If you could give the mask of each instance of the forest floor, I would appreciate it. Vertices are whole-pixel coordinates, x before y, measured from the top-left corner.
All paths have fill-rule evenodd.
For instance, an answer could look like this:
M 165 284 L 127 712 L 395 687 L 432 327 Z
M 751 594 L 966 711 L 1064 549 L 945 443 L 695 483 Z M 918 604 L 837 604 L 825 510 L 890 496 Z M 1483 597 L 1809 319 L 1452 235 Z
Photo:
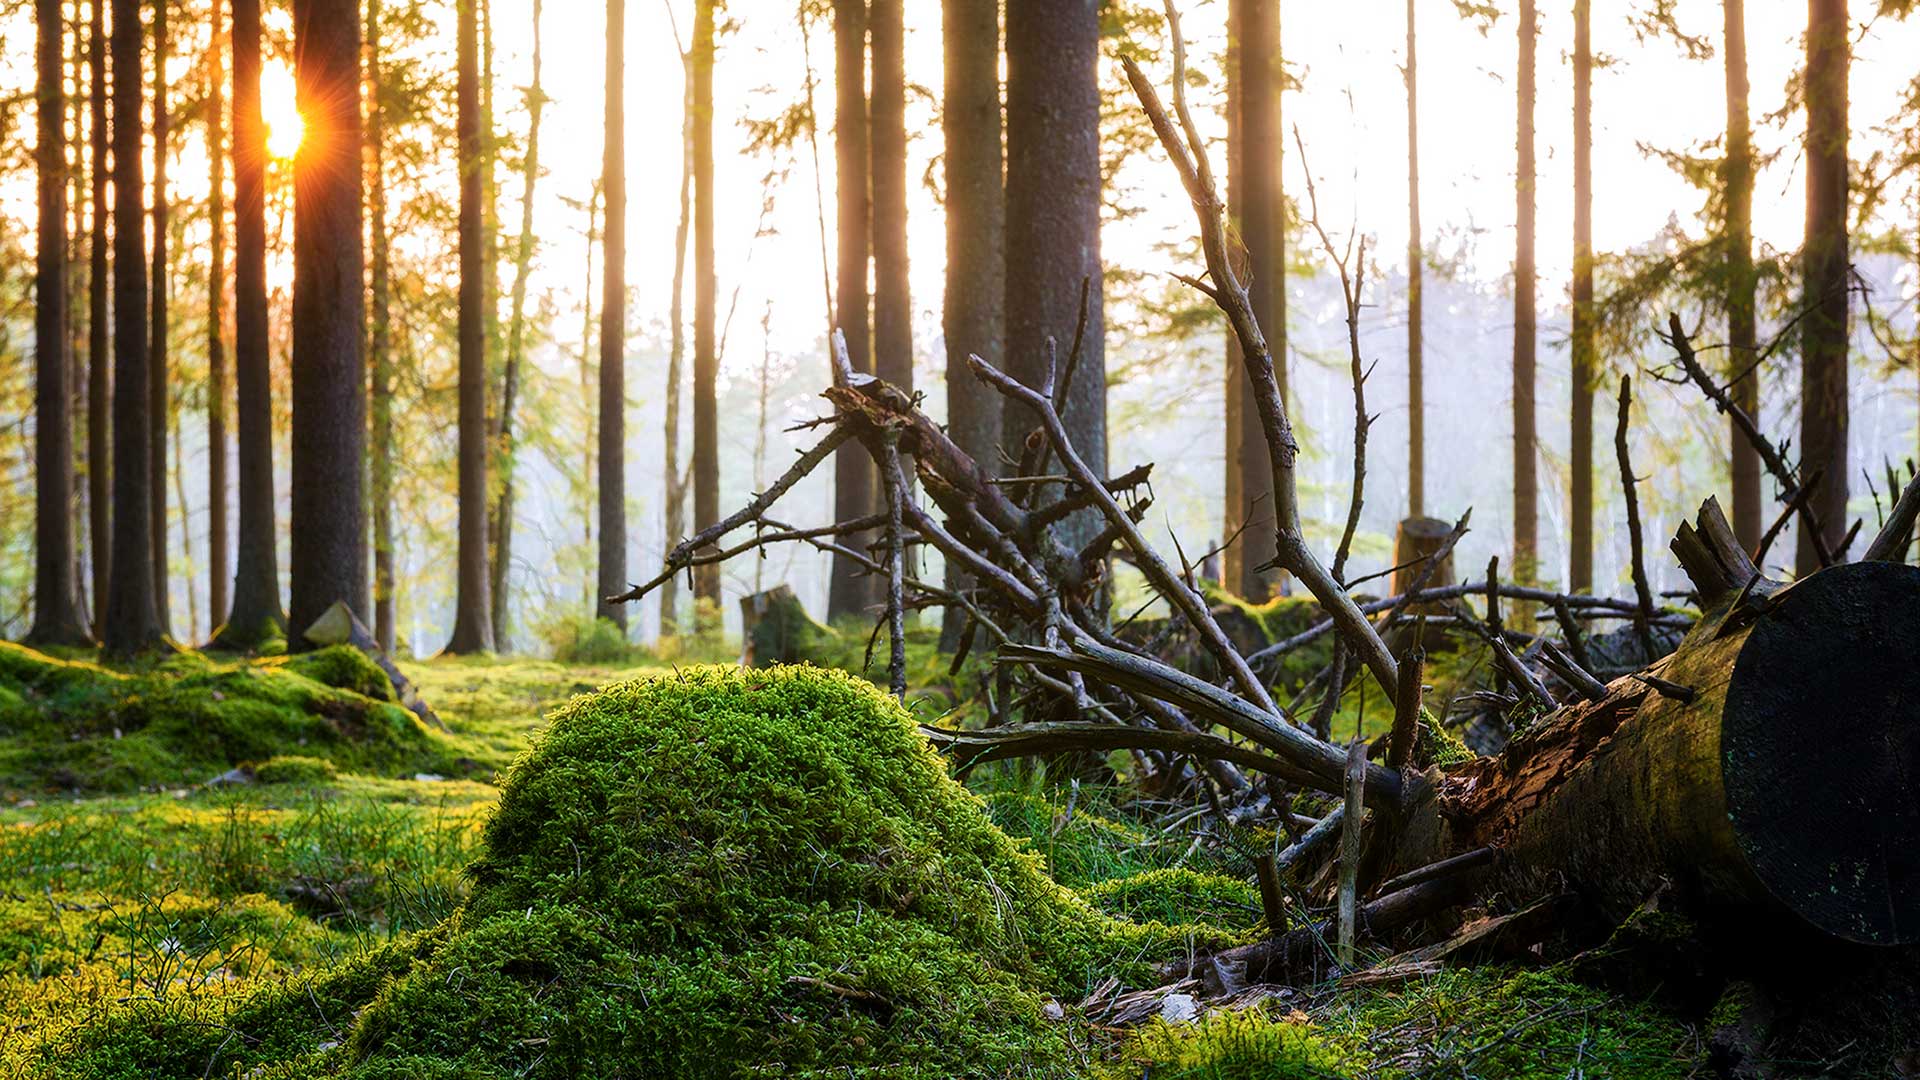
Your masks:
M 355 685 L 366 673 L 339 657 L 307 664 L 182 657 L 132 672 L 110 672 L 79 653 L 60 660 L 0 644 L 0 1009 L 0 1078 L 45 1075 L 42 1049 L 136 1001 L 233 1000 L 251 985 L 318 972 L 446 920 L 465 902 L 483 828 L 498 799 L 497 781 L 559 703 L 614 680 L 672 672 L 657 660 L 607 666 L 518 660 L 436 660 L 402 665 L 449 730 L 380 740 L 380 724 L 406 725 L 395 705 L 347 704 L 327 683 Z M 1090 1024 L 1089 1074 L 1158 1077 L 1323 1076 L 1652 1077 L 1708 1075 L 1702 1027 L 1668 1010 L 1645 991 L 1583 984 L 1570 967 L 1432 966 L 1385 978 L 1355 978 L 1281 992 L 1246 1016 L 1219 1014 L 1195 1024 L 1152 1024 L 1125 1032 Z M 1221 823 L 1196 829 L 1191 807 L 1160 803 L 1106 777 L 1082 780 L 1031 766 L 982 768 L 969 780 L 994 824 L 1039 855 L 1059 882 L 1117 917 L 1199 926 L 1246 938 L 1261 919 L 1249 859 L 1274 841 L 1271 831 Z M 289 694 L 324 725 L 253 753 L 251 774 L 225 774 L 232 749 L 204 739 L 207 730 L 258 719 L 239 707 Z M 948 699 L 935 692 L 913 703 L 921 719 L 935 719 Z M 916 655 L 916 666 L 938 669 L 938 657 Z

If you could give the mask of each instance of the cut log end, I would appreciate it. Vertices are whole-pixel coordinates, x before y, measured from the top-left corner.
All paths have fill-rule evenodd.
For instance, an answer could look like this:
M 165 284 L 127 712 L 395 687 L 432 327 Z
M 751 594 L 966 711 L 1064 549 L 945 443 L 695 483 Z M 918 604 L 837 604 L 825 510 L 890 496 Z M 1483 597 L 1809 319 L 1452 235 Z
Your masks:
M 1875 944 L 1920 942 L 1920 618 L 1920 568 L 1874 561 L 1829 568 L 1779 593 L 1740 651 L 1729 681 L 1721 737 L 1721 760 L 1728 818 L 1750 866 L 1773 897 L 1816 927 L 1841 938 Z

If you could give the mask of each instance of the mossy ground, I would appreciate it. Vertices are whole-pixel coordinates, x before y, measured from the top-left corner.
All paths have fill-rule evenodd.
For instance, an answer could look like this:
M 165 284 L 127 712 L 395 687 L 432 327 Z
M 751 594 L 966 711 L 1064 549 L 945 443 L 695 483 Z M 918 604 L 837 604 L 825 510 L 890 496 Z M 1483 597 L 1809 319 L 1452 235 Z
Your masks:
M 836 676 L 694 671 L 562 704 L 615 678 L 671 669 L 471 659 L 408 665 L 408 674 L 451 727 L 373 754 L 316 740 L 237 753 L 219 738 L 148 746 L 153 792 L 106 768 L 77 793 L 28 766 L 0 785 L 0 1076 L 306 1076 L 685 1075 L 1087 1075 L 1187 1077 L 1470 1075 L 1670 1076 L 1641 1064 L 1685 1061 L 1690 1029 L 1653 1009 L 1529 973 L 1451 972 L 1401 987 L 1320 995 L 1252 1017 L 1125 1038 L 1079 1022 L 1072 1005 L 1106 974 L 1143 978 L 1154 960 L 1198 943 L 1243 940 L 1260 918 L 1246 860 L 1273 841 L 1259 830 L 1169 828 L 1168 807 L 1139 801 L 1122 786 L 1057 777 L 1038 764 L 993 766 L 971 779 L 984 803 L 950 783 L 898 711 L 870 688 Z M 335 693 L 382 705 L 353 689 L 350 662 L 316 682 L 316 661 L 220 662 L 181 656 L 81 692 L 100 670 L 36 669 L 32 685 L 12 674 L 32 659 L 12 656 L 0 677 L 1 755 L 16 763 L 74 721 L 62 708 L 132 697 L 127 682 L 179 704 L 264 680 L 284 724 Z M 932 720 L 965 694 L 948 690 L 927 629 L 916 638 L 914 714 Z M 1478 1048 L 1521 1024 L 1525 1072 L 1482 1071 L 1520 1060 Z M 254 784 L 205 790 L 195 783 L 244 760 L 257 766 Z M 114 761 L 115 748 L 81 745 L 80 759 Z M 87 725 L 76 745 L 113 739 Z M 635 711 L 665 719 L 636 727 Z

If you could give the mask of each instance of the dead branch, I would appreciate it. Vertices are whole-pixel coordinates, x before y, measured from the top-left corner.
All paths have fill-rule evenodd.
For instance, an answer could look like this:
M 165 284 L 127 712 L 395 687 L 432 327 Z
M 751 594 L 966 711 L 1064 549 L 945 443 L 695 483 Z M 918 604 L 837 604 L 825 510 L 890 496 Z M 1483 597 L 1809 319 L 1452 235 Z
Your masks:
M 1207 291 L 1229 320 L 1248 374 L 1273 470 L 1273 502 L 1279 566 L 1299 579 L 1334 619 L 1356 655 L 1364 661 L 1390 699 L 1398 683 L 1397 664 L 1380 635 L 1310 549 L 1302 529 L 1297 496 L 1296 461 L 1299 449 L 1278 386 L 1272 350 L 1254 316 L 1248 292 L 1233 268 L 1223 217 L 1224 207 L 1215 188 L 1205 146 L 1187 111 L 1184 43 L 1171 0 L 1166 5 L 1174 65 L 1172 87 L 1184 134 L 1176 129 L 1151 82 L 1131 57 L 1121 57 L 1127 78 L 1187 189 L 1196 213 L 1211 286 Z
M 1645 565 L 1644 546 L 1636 488 L 1637 480 L 1633 472 L 1629 453 L 1628 438 L 1631 399 L 1630 376 L 1622 374 L 1620 385 L 1615 445 L 1620 477 L 1625 499 L 1630 541 L 1631 569 L 1639 610 L 1636 626 L 1647 656 L 1651 657 L 1657 654 L 1651 628 L 1654 606 Z
M 1688 376 L 1722 414 L 1726 414 L 1755 449 L 1767 469 L 1779 485 L 1779 498 L 1793 507 L 1802 520 L 1803 527 L 1811 531 L 1812 545 L 1822 567 L 1833 565 L 1835 558 L 1818 517 L 1807 498 L 1797 498 L 1802 487 L 1795 469 L 1787 464 L 1783 454 L 1759 429 L 1755 420 L 1736 404 L 1722 387 L 1718 386 L 1700 364 L 1677 313 L 1670 313 L 1667 338 Z

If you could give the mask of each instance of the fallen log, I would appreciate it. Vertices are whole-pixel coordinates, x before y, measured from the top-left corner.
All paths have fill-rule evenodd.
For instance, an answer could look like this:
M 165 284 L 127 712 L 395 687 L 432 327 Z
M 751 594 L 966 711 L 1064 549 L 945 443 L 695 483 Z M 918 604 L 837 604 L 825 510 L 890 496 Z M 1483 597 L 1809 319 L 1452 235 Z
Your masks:
M 1829 567 L 1789 586 L 1765 581 L 1734 542 L 1715 501 L 1673 543 L 1700 594 L 1706 612 L 1675 652 L 1636 677 L 1614 679 L 1603 699 L 1567 705 L 1515 738 L 1500 756 L 1473 761 L 1439 780 L 1436 801 L 1453 851 L 1492 846 L 1503 850 L 1502 864 L 1544 893 L 1568 884 L 1610 916 L 1622 916 L 1667 883 L 1688 903 L 1801 922 L 1836 937 L 1864 943 L 1900 945 L 1920 936 L 1920 747 L 1920 569 L 1883 561 Z

